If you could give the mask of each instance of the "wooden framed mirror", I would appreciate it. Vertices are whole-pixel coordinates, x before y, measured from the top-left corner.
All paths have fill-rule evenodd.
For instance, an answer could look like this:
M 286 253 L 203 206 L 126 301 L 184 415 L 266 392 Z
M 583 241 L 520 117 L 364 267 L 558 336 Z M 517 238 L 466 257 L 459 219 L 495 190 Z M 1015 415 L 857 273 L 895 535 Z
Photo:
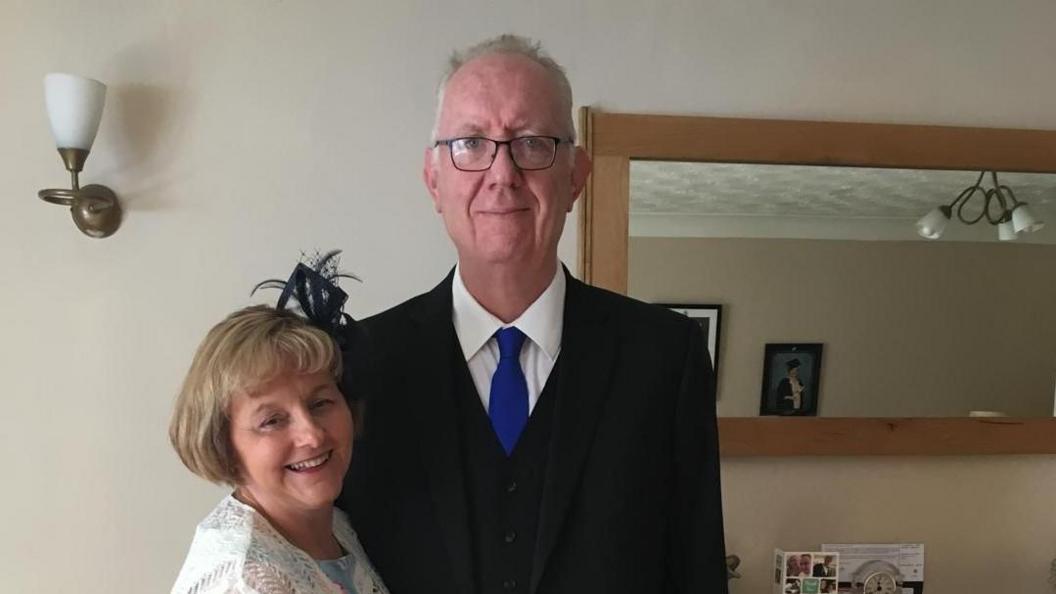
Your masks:
M 628 290 L 632 162 L 657 161 L 828 166 L 840 167 L 1056 173 L 1056 131 L 747 119 L 608 113 L 582 107 L 580 114 L 580 141 L 593 158 L 594 168 L 580 207 L 580 269 L 586 282 L 625 294 Z M 726 456 L 1017 454 L 1056 454 L 1056 418 L 1042 417 L 899 417 L 853 416 L 796 418 L 739 416 L 719 418 L 722 453 Z M 1049 361 L 1049 368 L 1041 371 L 1053 382 L 1056 361 Z M 1048 402 L 1051 410 L 1053 385 L 1049 383 Z

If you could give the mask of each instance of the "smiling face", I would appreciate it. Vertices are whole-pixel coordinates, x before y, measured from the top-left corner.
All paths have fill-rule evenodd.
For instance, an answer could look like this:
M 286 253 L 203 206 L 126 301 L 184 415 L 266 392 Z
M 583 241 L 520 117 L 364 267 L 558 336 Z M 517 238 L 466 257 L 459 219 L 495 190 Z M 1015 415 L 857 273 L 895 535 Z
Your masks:
M 339 493 L 352 453 L 353 423 L 350 409 L 330 373 L 324 371 L 310 374 L 283 373 L 250 393 L 240 393 L 233 396 L 229 410 L 231 443 L 237 457 L 240 471 L 239 492 L 245 500 L 269 515 L 281 515 L 329 508 Z
M 424 176 L 427 187 L 463 262 L 472 265 L 516 263 L 531 268 L 552 265 L 556 260 L 557 247 L 567 214 L 581 191 L 590 169 L 589 159 L 583 151 L 566 142 L 558 144 L 554 166 L 544 170 L 522 171 L 513 163 L 507 147 L 500 147 L 490 170 L 464 173 L 453 166 L 448 148 L 428 149 L 425 155 Z M 490 54 L 472 60 L 455 72 L 446 85 L 437 128 L 437 140 L 478 135 L 500 141 L 530 135 L 555 136 L 567 141 L 572 136 L 569 107 L 562 98 L 552 77 L 541 65 L 523 56 L 511 54 Z

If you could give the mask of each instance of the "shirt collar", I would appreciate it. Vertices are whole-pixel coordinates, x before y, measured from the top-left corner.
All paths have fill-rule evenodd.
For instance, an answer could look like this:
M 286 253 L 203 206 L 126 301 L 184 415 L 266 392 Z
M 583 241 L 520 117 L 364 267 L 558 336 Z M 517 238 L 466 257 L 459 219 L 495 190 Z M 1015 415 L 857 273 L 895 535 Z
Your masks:
M 544 292 L 512 323 L 505 324 L 489 312 L 471 295 L 461 279 L 460 269 L 457 265 L 452 283 L 453 319 L 456 332 L 465 360 L 469 361 L 492 337 L 497 330 L 509 326 L 517 327 L 553 361 L 559 355 L 563 326 L 563 315 L 566 287 L 566 280 L 561 266 L 557 266 L 554 278 Z

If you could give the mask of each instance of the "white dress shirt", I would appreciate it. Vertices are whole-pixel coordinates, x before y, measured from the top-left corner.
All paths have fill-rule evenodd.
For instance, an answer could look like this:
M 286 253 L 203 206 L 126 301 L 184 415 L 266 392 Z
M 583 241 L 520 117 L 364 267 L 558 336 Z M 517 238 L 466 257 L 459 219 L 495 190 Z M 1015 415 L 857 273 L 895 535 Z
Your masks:
M 566 287 L 566 281 L 562 268 L 559 264 L 553 280 L 545 291 L 512 323 L 506 324 L 486 310 L 469 292 L 461 279 L 460 269 L 457 265 L 452 283 L 453 303 L 453 321 L 458 340 L 477 391 L 485 410 L 489 410 L 491 380 L 499 361 L 499 347 L 494 335 L 499 329 L 511 326 L 518 328 L 527 337 L 520 354 L 520 363 L 526 379 L 529 401 L 529 415 L 533 411 L 560 352 Z

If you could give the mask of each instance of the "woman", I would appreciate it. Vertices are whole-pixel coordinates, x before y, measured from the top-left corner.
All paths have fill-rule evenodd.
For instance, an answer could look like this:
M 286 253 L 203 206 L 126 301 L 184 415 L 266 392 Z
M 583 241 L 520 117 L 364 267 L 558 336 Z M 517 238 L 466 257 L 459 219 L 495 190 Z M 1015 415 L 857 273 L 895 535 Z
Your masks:
M 341 372 L 340 352 L 331 335 L 293 313 L 267 306 L 253 306 L 233 313 L 210 331 L 198 349 L 177 400 L 170 428 L 170 440 L 184 464 L 194 473 L 210 481 L 230 485 L 235 489 L 200 524 L 172 592 L 197 594 L 229 592 L 266 594 L 319 593 L 373 594 L 386 592 L 343 513 L 333 507 L 350 461 L 354 426 L 352 412 L 336 384 Z

